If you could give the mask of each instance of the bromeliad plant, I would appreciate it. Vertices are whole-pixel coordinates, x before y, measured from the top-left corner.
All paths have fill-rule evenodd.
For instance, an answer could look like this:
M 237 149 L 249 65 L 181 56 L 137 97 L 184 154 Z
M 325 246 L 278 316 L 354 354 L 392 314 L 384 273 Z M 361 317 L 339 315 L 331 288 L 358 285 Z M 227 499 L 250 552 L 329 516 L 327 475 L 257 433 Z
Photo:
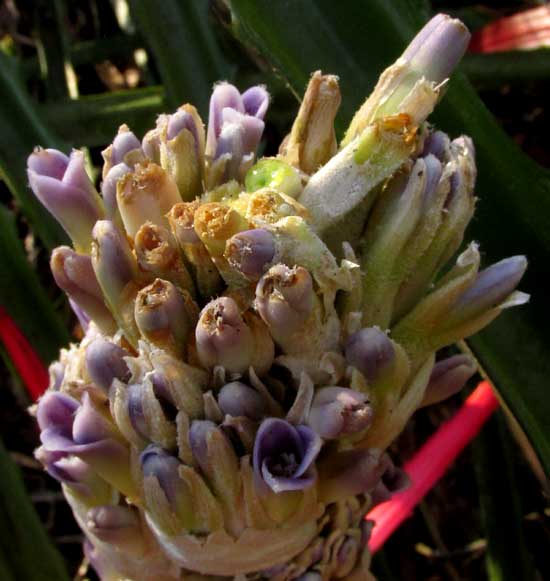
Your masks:
M 276 157 L 255 160 L 270 96 L 262 86 L 242 92 L 224 82 L 214 87 L 206 131 L 194 106 L 184 105 L 174 114 L 161 116 L 141 141 L 124 125 L 103 155 L 105 160 L 100 196 L 85 171 L 83 153 L 36 149 L 28 159 L 28 179 L 36 195 L 66 229 L 74 246 L 55 249 L 50 262 L 56 282 L 67 294 L 85 330 L 84 340 L 64 351 L 51 368 L 51 386 L 36 408 L 42 443 L 36 455 L 59 481 L 87 538 L 86 552 L 102 579 L 255 579 L 292 580 L 366 579 L 369 566 L 367 509 L 406 485 L 406 477 L 384 452 L 417 408 L 442 400 L 461 388 L 476 369 L 470 357 L 460 355 L 434 362 L 438 350 L 483 328 L 505 308 L 523 303 L 527 295 L 514 291 L 527 265 L 524 256 L 509 258 L 481 271 L 478 247 L 472 242 L 452 263 L 474 211 L 475 160 L 469 137 L 451 138 L 425 123 L 470 40 L 462 23 L 439 14 L 423 28 L 399 60 L 383 73 L 377 86 L 355 116 L 339 146 L 335 139 L 334 120 L 340 101 L 337 77 L 314 72 L 293 126 Z

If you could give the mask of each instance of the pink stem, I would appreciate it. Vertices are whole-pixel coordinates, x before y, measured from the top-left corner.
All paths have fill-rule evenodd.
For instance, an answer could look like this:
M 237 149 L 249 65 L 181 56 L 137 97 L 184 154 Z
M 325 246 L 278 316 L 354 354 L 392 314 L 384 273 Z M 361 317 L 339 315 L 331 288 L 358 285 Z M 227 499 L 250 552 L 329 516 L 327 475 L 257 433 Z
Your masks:
M 443 475 L 459 454 L 476 436 L 485 422 L 498 407 L 499 403 L 488 381 L 482 381 L 466 400 L 460 410 L 440 427 L 405 465 L 404 469 L 411 479 L 411 486 L 403 491 L 394 495 L 389 501 L 379 504 L 368 513 L 366 518 L 376 522 L 369 543 L 369 547 L 372 553 L 378 551 L 390 536 L 412 512 L 415 507 Z

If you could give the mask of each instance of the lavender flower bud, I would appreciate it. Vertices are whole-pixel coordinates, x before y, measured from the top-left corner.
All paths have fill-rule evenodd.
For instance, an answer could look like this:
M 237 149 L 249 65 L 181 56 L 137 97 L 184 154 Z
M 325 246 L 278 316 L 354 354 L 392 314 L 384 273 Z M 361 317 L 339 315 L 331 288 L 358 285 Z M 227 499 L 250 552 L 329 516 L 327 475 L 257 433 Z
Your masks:
M 346 342 L 345 351 L 345 357 L 349 364 L 356 368 L 366 377 L 369 382 L 373 382 L 392 365 L 395 357 L 395 351 L 393 343 L 386 333 L 382 331 L 377 327 L 364 328 L 350 336 Z
M 102 202 L 87 174 L 84 167 L 84 156 L 82 152 L 74 150 L 68 158 L 59 152 L 52 150 L 36 149 L 29 157 L 27 162 L 29 183 L 35 194 L 41 202 L 60 223 L 69 235 L 78 251 L 89 252 L 91 241 L 91 230 L 96 221 L 102 218 L 104 214 Z
M 154 344 L 178 356 L 184 349 L 190 334 L 195 326 L 198 315 L 198 308 L 187 291 L 180 291 L 170 282 L 158 279 L 138 292 L 135 304 L 135 320 L 142 336 Z
M 102 505 L 91 508 L 86 515 L 86 524 L 89 531 L 97 538 L 103 542 L 107 543 L 128 554 L 134 556 L 139 556 L 143 555 L 147 547 L 144 534 L 137 509 L 130 507 L 119 505 Z
M 124 164 L 132 168 L 137 162 L 142 161 L 145 157 L 139 141 L 133 132 L 131 132 L 127 125 L 123 124 L 119 128 L 117 133 L 111 145 L 101 152 L 104 160 L 103 173 L 104 180 L 115 165 Z
M 204 166 L 204 126 L 195 108 L 190 105 L 184 105 L 173 115 L 161 117 L 159 123 L 159 157 L 161 165 L 173 179 L 179 190 L 182 199 L 190 201 L 202 191 L 202 181 Z
M 316 391 L 308 418 L 308 425 L 324 439 L 332 439 L 356 433 L 365 429 L 370 425 L 372 418 L 372 410 L 368 403 L 367 396 L 352 389 L 340 387 L 325 387 Z
M 123 162 L 110 168 L 108 172 L 106 173 L 101 185 L 101 191 L 106 212 L 107 217 L 112 220 L 115 220 L 118 215 L 117 190 L 118 184 L 126 174 L 131 173 L 132 169 L 130 166 Z
M 422 155 L 425 156 L 431 154 L 438 158 L 442 162 L 446 162 L 448 159 L 450 151 L 450 140 L 447 134 L 442 131 L 434 131 L 429 134 L 424 142 L 424 146 Z
M 50 364 L 48 368 L 49 380 L 49 389 L 57 391 L 59 390 L 63 382 L 65 374 L 65 365 L 59 361 L 55 361 Z
M 272 335 L 278 341 L 280 337 L 288 336 L 299 329 L 308 318 L 313 308 L 313 288 L 312 279 L 308 271 L 304 268 L 299 266 L 291 268 L 283 264 L 279 264 L 270 268 L 268 272 L 260 279 L 256 288 L 256 296 L 255 305 L 258 312 L 269 328 Z
M 130 379 L 130 372 L 124 358 L 131 356 L 128 352 L 117 345 L 101 337 L 97 337 L 88 346 L 86 350 L 86 364 L 88 373 L 93 383 L 108 393 L 110 387 L 115 378 L 125 383 Z
M 145 501 L 149 508 L 158 519 L 164 520 L 162 512 L 155 497 L 155 486 L 147 485 L 147 481 L 155 481 L 167 500 L 169 509 L 178 518 L 185 529 L 191 529 L 193 525 L 193 509 L 188 488 L 179 475 L 179 469 L 182 464 L 177 458 L 158 446 L 151 444 L 140 454 L 140 460 L 145 486 Z
M 253 454 L 253 463 L 254 473 L 257 480 L 264 483 L 275 493 L 304 490 L 312 486 L 316 479 L 316 474 L 313 469 L 313 464 L 321 449 L 322 441 L 320 437 L 308 427 L 301 425 L 296 427 L 282 419 L 268 418 L 262 422 L 256 436 Z
M 367 450 L 350 450 L 327 456 L 319 463 L 320 500 L 327 503 L 334 502 L 348 497 L 371 492 L 377 485 L 387 466 L 382 460 L 378 450 L 369 449 Z
M 127 240 L 112 222 L 105 220 L 96 222 L 93 231 L 92 262 L 94 270 L 104 295 L 109 305 L 111 311 L 124 331 L 129 340 L 134 340 L 135 332 L 133 318 L 130 318 L 127 312 L 130 305 L 129 296 L 134 291 L 133 284 L 137 277 L 137 263 Z
M 160 226 L 148 222 L 141 226 L 135 237 L 135 247 L 138 263 L 142 270 L 150 273 L 159 278 L 163 278 L 188 291 L 193 295 L 195 290 L 193 281 L 187 269 L 182 260 L 180 252 L 172 236 L 168 230 Z
M 264 398 L 255 390 L 242 382 L 234 381 L 223 386 L 218 395 L 218 404 L 223 413 L 236 417 L 243 416 L 253 420 L 259 420 L 265 415 L 266 407 Z
M 421 407 L 434 404 L 442 401 L 453 395 L 462 389 L 468 380 L 475 374 L 477 367 L 474 360 L 466 354 L 460 354 L 438 361 L 435 365 L 432 371 L 428 385 L 426 388 L 422 402 Z
M 117 186 L 117 202 L 122 221 L 129 236 L 134 237 L 141 226 L 148 221 L 164 227 L 168 227 L 166 215 L 174 204 L 182 201 L 176 184 L 166 171 L 154 163 L 146 161 L 135 166 L 132 172 L 122 177 Z
M 412 41 L 401 57 L 410 63 L 411 67 L 422 74 L 435 83 L 440 83 L 448 78 L 463 56 L 469 43 L 471 35 L 463 23 L 446 15 L 439 14 L 428 22 Z
M 149 432 L 147 423 L 143 408 L 143 386 L 139 384 L 133 384 L 128 386 L 127 395 L 128 417 L 133 428 L 138 435 L 145 439 L 149 439 Z
M 527 261 L 525 256 L 515 256 L 503 260 L 487 268 L 479 273 L 471 287 L 462 294 L 453 306 L 450 314 L 448 324 L 476 316 L 488 309 L 496 307 L 512 294 L 522 277 L 527 267 Z
M 213 164 L 209 169 L 207 180 L 209 186 L 232 179 L 241 179 L 252 162 L 256 150 L 262 135 L 264 127 L 263 119 L 268 105 L 269 97 L 266 91 L 261 87 L 254 87 L 250 89 L 241 96 L 236 88 L 226 83 L 221 83 L 215 87 L 211 98 L 209 122 L 206 145 L 206 156 Z
M 51 270 L 57 285 L 88 315 L 93 319 L 103 332 L 108 333 L 114 332 L 115 328 L 114 320 L 103 300 L 103 294 L 98 282 L 89 256 L 78 254 L 69 247 L 63 246 L 55 249 L 52 254 L 50 262 Z
M 254 351 L 254 343 L 253 334 L 242 318 L 238 307 L 234 300 L 228 297 L 221 297 L 208 303 L 201 313 L 195 332 L 197 352 L 202 365 L 206 367 L 223 366 L 229 373 L 242 373 L 246 371 L 251 363 Z
M 84 334 L 86 334 L 89 328 L 90 322 L 91 322 L 91 318 L 73 299 L 69 298 L 69 304 L 74 314 L 77 318 L 78 322 L 81 327 Z
M 258 280 L 273 260 L 275 253 L 275 244 L 273 235 L 265 229 L 259 228 L 258 229 L 248 230 L 234 235 L 227 241 L 224 256 L 233 268 L 244 275 L 251 280 Z

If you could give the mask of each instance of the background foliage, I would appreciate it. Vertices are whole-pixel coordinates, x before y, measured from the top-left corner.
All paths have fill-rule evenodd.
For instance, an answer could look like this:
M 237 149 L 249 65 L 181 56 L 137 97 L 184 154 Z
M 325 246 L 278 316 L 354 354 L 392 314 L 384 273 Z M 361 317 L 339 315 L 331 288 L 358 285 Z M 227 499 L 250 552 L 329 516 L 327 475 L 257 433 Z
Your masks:
M 455 11 L 475 28 L 501 13 L 484 8 L 419 0 L 234 0 L 230 2 L 199 0 L 90 0 L 73 4 L 61 0 L 7 1 L 2 4 L 2 36 L 0 56 L 0 170 L 6 186 L 2 191 L 0 214 L 0 304 L 12 315 L 46 364 L 68 340 L 67 328 L 74 324 L 66 304 L 54 287 L 47 268 L 48 251 L 65 241 L 64 234 L 30 194 L 24 171 L 26 157 L 36 144 L 64 149 L 86 146 L 92 172 L 99 165 L 101 148 L 108 144 L 123 121 L 139 136 L 152 124 L 157 113 L 187 101 L 195 103 L 205 118 L 212 83 L 225 78 L 243 87 L 254 82 L 265 82 L 273 96 L 264 148 L 272 154 L 289 126 L 311 72 L 320 69 L 340 76 L 343 101 L 336 128 L 341 132 L 380 74 L 397 56 L 434 10 Z M 531 263 L 522 289 L 533 296 L 530 305 L 509 311 L 469 344 L 517 422 L 546 474 L 550 474 L 550 399 L 547 395 L 550 361 L 546 331 L 550 323 L 548 261 L 550 254 L 550 173 L 519 148 L 501 125 L 547 166 L 550 160 L 538 150 L 537 135 L 544 142 L 545 111 L 536 113 L 537 125 L 499 110 L 503 103 L 533 108 L 548 96 L 547 48 L 528 54 L 471 55 L 464 61 L 463 72 L 456 75 L 432 120 L 454 136 L 465 132 L 475 139 L 479 166 L 478 213 L 469 236 L 479 241 L 486 264 L 512 254 L 527 254 Z M 549 537 L 538 485 L 529 474 L 516 486 L 518 455 L 505 424 L 499 420 L 482 435 L 475 453 L 477 485 L 469 481 L 474 476 L 466 459 L 418 515 L 401 533 L 411 547 L 423 537 L 436 548 L 419 547 L 400 562 L 407 571 L 391 571 L 397 542 L 393 539 L 376 564 L 380 578 L 423 579 L 429 576 L 506 579 L 534 578 L 532 555 L 540 573 L 545 573 L 538 560 Z M 20 538 L 20 553 L 59 568 L 60 562 L 39 527 L 25 496 L 3 488 L 23 508 L 18 512 L 33 532 L 34 544 Z M 456 400 L 442 409 L 418 415 L 397 446 L 402 459 L 457 405 Z M 17 426 L 12 419 L 2 426 L 8 449 L 28 453 L 36 441 L 28 420 Z M 15 377 L 0 394 L 3 409 L 17 409 L 16 418 L 23 417 L 24 402 Z M 27 579 L 14 563 L 0 559 L 0 578 Z M 500 120 L 493 118 L 467 78 L 484 90 L 482 94 Z M 525 8 L 525 2 L 498 3 L 503 12 Z M 475 505 L 459 524 L 454 517 L 464 512 L 463 498 Z M 534 526 L 525 524 L 524 514 L 535 513 Z M 27 483 L 36 495 L 36 471 Z M 40 477 L 38 486 L 56 489 Z M 2 450 L 2 463 L 10 464 L 10 457 Z M 16 478 L 8 483 L 15 491 L 20 485 Z M 487 555 L 487 568 L 481 567 L 481 555 Z

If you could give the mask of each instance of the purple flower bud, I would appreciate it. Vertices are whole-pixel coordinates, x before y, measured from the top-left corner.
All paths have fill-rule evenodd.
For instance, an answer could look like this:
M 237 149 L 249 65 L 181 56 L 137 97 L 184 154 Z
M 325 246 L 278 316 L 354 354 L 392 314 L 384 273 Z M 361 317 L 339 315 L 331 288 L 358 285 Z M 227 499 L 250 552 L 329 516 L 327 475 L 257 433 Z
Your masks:
M 144 477 L 154 476 L 158 482 L 173 510 L 176 510 L 179 501 L 180 501 L 183 490 L 183 482 L 179 476 L 179 468 L 182 463 L 175 457 L 171 455 L 165 450 L 154 444 L 150 444 L 140 455 L 140 460 L 142 471 Z
M 431 405 L 442 401 L 453 395 L 462 389 L 468 380 L 474 375 L 477 370 L 475 362 L 470 356 L 463 354 L 460 354 L 438 361 L 435 365 L 430 376 L 429 382 L 424 394 L 421 406 Z
M 263 228 L 259 228 L 241 232 L 233 236 L 227 241 L 224 255 L 233 268 L 247 277 L 252 280 L 256 280 L 260 278 L 274 258 L 275 254 L 275 243 L 273 234 Z
M 88 393 L 84 393 L 82 403 L 75 414 L 72 429 L 72 438 L 75 444 L 80 445 L 92 444 L 99 441 L 110 439 L 117 436 L 113 424 L 102 414 L 94 406 Z
M 208 453 L 208 444 L 207 439 L 209 434 L 218 428 L 214 422 L 207 420 L 194 420 L 191 425 L 189 432 L 189 443 L 194 457 L 204 474 L 208 474 L 211 468 Z
M 39 401 L 36 414 L 37 420 L 39 427 L 42 432 L 41 439 L 45 432 L 49 436 L 71 439 L 72 435 L 72 426 L 74 421 L 74 417 L 80 405 L 77 400 L 65 394 L 58 392 L 47 392 Z
M 209 122 L 207 134 L 206 149 L 206 155 L 214 160 L 225 154 L 229 154 L 230 158 L 225 178 L 238 177 L 241 161 L 247 156 L 252 157 L 258 146 L 264 127 L 263 118 L 266 112 L 270 97 L 263 87 L 254 87 L 246 91 L 242 96 L 235 87 L 227 83 L 220 83 L 214 89 L 210 102 Z
M 107 216 L 111 219 L 114 219 L 118 212 L 117 193 L 117 184 L 123 177 L 132 171 L 129 165 L 123 162 L 110 168 L 108 172 L 107 172 L 101 185 L 101 191 Z
M 77 318 L 83 332 L 87 334 L 91 320 L 91 318 L 73 299 L 69 298 L 69 304 L 73 312 Z
M 88 346 L 86 350 L 86 364 L 88 372 L 92 382 L 107 392 L 115 378 L 125 383 L 130 379 L 130 372 L 124 358 L 130 355 L 127 351 L 115 344 L 101 337 L 97 337 Z
M 61 386 L 64 378 L 65 372 L 65 365 L 59 361 L 55 361 L 50 364 L 48 369 L 49 377 L 49 389 L 57 391 Z
M 55 249 L 52 254 L 50 262 L 51 270 L 57 285 L 65 292 L 74 303 L 96 322 L 100 329 L 106 333 L 114 332 L 115 328 L 113 318 L 103 300 L 103 294 L 98 282 L 89 256 L 78 254 L 69 247 L 63 246 Z
M 296 581 L 322 581 L 322 575 L 317 572 L 313 571 L 311 572 L 307 572 L 296 579 Z
M 425 156 L 431 154 L 438 158 L 441 162 L 445 162 L 448 160 L 450 151 L 450 140 L 447 134 L 441 131 L 433 131 L 428 136 L 425 141 L 422 155 Z
M 319 464 L 320 498 L 322 502 L 330 503 L 348 497 L 371 492 L 377 485 L 388 464 L 383 461 L 378 450 L 350 450 L 326 456 Z
M 181 109 L 169 116 L 167 127 L 167 139 L 170 140 L 176 138 L 179 133 L 185 129 L 189 131 L 193 135 L 197 149 L 200 140 L 195 119 L 190 113 Z
M 422 210 L 426 214 L 429 210 L 435 196 L 442 174 L 442 165 L 438 158 L 435 155 L 429 154 L 423 158 L 425 163 L 426 173 L 426 179 L 423 194 L 423 206 Z
M 96 223 L 93 230 L 92 264 L 102 290 L 113 310 L 117 310 L 118 306 L 124 299 L 123 293 L 128 284 L 137 278 L 137 263 L 126 238 L 111 221 L 101 220 Z
M 410 484 L 410 480 L 406 473 L 400 468 L 396 467 L 388 455 L 384 454 L 381 459 L 384 469 L 380 481 L 376 486 L 372 493 L 372 499 L 373 505 L 389 500 L 394 494 L 407 488 Z
M 134 314 L 137 325 L 143 337 L 162 348 L 178 355 L 182 353 L 189 336 L 196 323 L 198 314 L 198 308 L 187 292 L 178 290 L 171 282 L 163 280 L 157 278 L 152 284 L 140 290 L 136 298 Z
M 256 436 L 253 453 L 253 466 L 255 475 L 258 480 L 264 482 L 273 492 L 278 493 L 285 491 L 305 490 L 314 484 L 316 477 L 313 465 L 322 447 L 322 440 L 315 432 L 305 425 L 295 426 L 284 420 L 275 418 L 268 418 L 262 422 Z
M 197 352 L 202 365 L 206 367 L 223 366 L 231 373 L 242 373 L 247 370 L 251 363 L 254 352 L 253 336 L 251 331 L 242 318 L 239 307 L 234 300 L 228 297 L 220 297 L 207 304 L 202 311 L 195 331 Z
M 141 152 L 141 144 L 133 132 L 129 130 L 127 126 L 123 125 L 119 129 L 117 134 L 113 141 L 112 145 L 103 152 L 103 156 L 107 164 L 111 166 L 111 167 L 126 162 L 126 156 L 130 153 L 137 150 Z
M 127 395 L 128 397 L 128 416 L 135 431 L 141 436 L 146 439 L 148 439 L 148 427 L 143 410 L 143 387 L 139 384 L 133 384 L 128 387 Z
M 260 420 L 265 414 L 266 408 L 265 401 L 261 394 L 249 386 L 241 382 L 236 381 L 227 384 L 223 386 L 218 395 L 218 404 L 223 413 L 236 417 L 246 417 L 253 420 Z
M 365 429 L 370 425 L 372 418 L 372 409 L 369 404 L 367 396 L 352 389 L 340 387 L 325 387 L 316 391 L 308 418 L 308 423 L 322 438 L 331 439 L 356 433 Z
M 305 323 L 313 308 L 313 285 L 311 276 L 305 268 L 298 266 L 291 268 L 283 264 L 277 264 L 271 268 L 260 280 L 256 288 L 256 298 L 255 303 L 257 311 L 268 326 L 275 338 L 288 335 L 296 331 Z
M 37 149 L 29 157 L 27 162 L 29 183 L 35 194 L 41 202 L 60 223 L 69 235 L 77 249 L 84 252 L 88 252 L 91 242 L 91 230 L 96 221 L 102 218 L 104 213 L 101 200 L 87 174 L 84 167 L 84 157 L 82 152 L 74 150 L 68 158 L 59 152 L 52 150 Z
M 132 507 L 120 505 L 101 505 L 91 508 L 86 515 L 86 524 L 87 528 L 94 536 L 102 541 L 118 548 L 128 554 L 133 555 L 142 555 L 146 548 L 146 543 L 138 511 Z
M 525 256 L 515 256 L 503 260 L 489 267 L 478 274 L 472 286 L 464 293 L 458 299 L 451 309 L 450 319 L 464 319 L 473 317 L 489 309 L 496 307 L 501 303 L 515 290 L 527 267 L 527 261 Z
M 368 327 L 360 330 L 350 336 L 347 341 L 345 348 L 345 357 L 349 364 L 356 368 L 366 377 L 369 382 L 375 381 L 382 372 L 392 365 L 395 355 L 395 350 L 392 342 L 386 334 L 377 327 Z
M 449 77 L 466 51 L 471 35 L 463 23 L 446 15 L 439 14 L 430 20 L 411 42 L 401 57 L 409 62 L 413 68 L 424 75 L 430 80 L 439 84 Z

